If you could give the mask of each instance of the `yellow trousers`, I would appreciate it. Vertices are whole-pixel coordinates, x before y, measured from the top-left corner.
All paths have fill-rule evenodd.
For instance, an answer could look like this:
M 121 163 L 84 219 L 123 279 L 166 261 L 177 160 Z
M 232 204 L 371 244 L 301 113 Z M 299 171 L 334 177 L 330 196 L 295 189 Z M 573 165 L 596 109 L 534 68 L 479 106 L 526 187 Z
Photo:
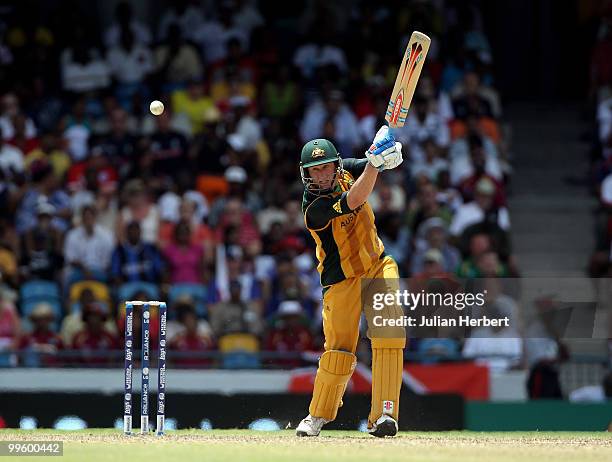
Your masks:
M 397 422 L 399 411 L 399 395 L 402 381 L 403 363 L 403 351 L 406 341 L 404 327 L 383 327 L 375 325 L 375 316 L 379 319 L 400 319 L 403 314 L 401 306 L 394 304 L 386 305 L 381 309 L 374 310 L 371 298 L 375 293 L 393 293 L 399 289 L 399 275 L 397 265 L 390 256 L 385 256 L 377 261 L 362 277 L 349 278 L 331 286 L 323 293 L 323 327 L 326 352 L 345 352 L 354 355 L 359 337 L 359 326 L 362 310 L 365 312 L 368 323 L 368 337 L 371 341 L 372 349 L 372 401 L 369 419 L 370 426 L 384 413 L 391 415 Z M 325 367 L 320 363 L 310 408 L 310 414 L 333 421 L 341 404 L 341 397 L 352 372 L 346 360 L 326 362 Z M 327 377 L 336 377 L 333 386 L 344 383 L 338 399 L 328 399 L 322 400 L 319 394 L 324 392 Z M 336 364 L 343 364 L 342 368 L 333 369 Z

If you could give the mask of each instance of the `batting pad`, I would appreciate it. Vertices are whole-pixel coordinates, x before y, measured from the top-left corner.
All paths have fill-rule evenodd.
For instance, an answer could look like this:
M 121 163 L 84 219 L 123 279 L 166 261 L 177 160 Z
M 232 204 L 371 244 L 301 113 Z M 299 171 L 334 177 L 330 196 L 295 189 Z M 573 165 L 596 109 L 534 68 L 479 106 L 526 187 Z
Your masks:
M 337 414 L 345 388 L 354 370 L 356 363 L 356 356 L 349 352 L 334 350 L 330 350 L 323 353 L 319 361 L 319 366 L 315 380 L 313 394 L 309 409 L 311 415 L 317 417 L 321 417 L 329 421 L 334 420 Z
M 402 381 L 403 367 L 403 348 L 405 344 L 405 339 L 376 339 L 372 341 L 372 394 L 371 409 L 368 421 L 370 427 L 383 413 L 391 416 L 398 422 L 399 408 L 399 398 Z

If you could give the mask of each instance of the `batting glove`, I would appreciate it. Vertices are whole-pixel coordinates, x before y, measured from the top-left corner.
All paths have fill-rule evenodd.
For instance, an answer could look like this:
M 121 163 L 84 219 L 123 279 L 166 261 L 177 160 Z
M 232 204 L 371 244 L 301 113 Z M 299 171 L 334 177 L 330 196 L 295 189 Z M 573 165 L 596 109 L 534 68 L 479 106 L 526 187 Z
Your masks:
M 384 171 L 384 161 L 385 163 L 384 154 L 387 153 L 391 153 L 390 149 L 395 149 L 395 140 L 393 136 L 389 131 L 388 126 L 384 125 L 378 131 L 370 148 L 366 151 L 365 155 L 371 165 L 380 171 Z

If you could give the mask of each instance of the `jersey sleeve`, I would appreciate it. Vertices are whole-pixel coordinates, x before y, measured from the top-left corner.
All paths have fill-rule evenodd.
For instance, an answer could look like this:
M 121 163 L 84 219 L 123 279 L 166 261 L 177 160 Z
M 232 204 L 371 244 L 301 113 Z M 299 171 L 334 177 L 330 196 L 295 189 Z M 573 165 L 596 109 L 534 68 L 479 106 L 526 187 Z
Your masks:
M 359 177 L 363 172 L 368 162 L 367 158 L 360 159 L 352 158 L 348 158 L 343 160 L 343 168 L 349 172 L 355 179 Z
M 304 211 L 306 226 L 312 230 L 319 230 L 326 227 L 330 220 L 338 216 L 344 215 L 352 212 L 347 203 L 348 192 L 344 192 L 340 195 L 335 197 L 326 196 L 315 199 Z

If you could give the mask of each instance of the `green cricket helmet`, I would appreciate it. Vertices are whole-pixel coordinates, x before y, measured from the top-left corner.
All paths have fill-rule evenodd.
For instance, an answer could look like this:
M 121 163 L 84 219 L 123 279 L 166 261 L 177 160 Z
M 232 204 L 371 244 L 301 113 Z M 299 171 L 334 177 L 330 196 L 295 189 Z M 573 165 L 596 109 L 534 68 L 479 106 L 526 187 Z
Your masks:
M 329 192 L 334 188 L 323 189 L 316 183 L 312 177 L 308 176 L 307 168 L 331 162 L 336 163 L 336 168 L 332 185 L 343 169 L 342 159 L 332 142 L 326 139 L 315 139 L 306 143 L 302 149 L 300 161 L 300 170 L 302 181 L 306 190 L 316 195 L 321 195 Z

